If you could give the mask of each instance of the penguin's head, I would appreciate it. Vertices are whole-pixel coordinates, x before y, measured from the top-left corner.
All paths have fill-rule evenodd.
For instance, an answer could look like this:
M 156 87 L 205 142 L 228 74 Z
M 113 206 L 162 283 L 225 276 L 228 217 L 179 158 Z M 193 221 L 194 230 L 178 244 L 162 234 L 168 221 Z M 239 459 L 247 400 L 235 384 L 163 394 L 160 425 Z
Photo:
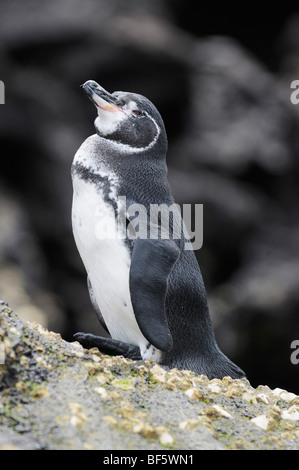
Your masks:
M 95 120 L 95 126 L 97 134 L 103 138 L 120 145 L 124 152 L 136 153 L 145 152 L 154 147 L 159 147 L 159 152 L 154 152 L 165 156 L 167 149 L 167 139 L 164 124 L 161 115 L 151 101 L 139 94 L 118 91 L 111 94 L 104 89 L 96 82 L 92 80 L 88 80 L 82 86 L 84 90 L 96 107 L 98 112 L 98 116 Z

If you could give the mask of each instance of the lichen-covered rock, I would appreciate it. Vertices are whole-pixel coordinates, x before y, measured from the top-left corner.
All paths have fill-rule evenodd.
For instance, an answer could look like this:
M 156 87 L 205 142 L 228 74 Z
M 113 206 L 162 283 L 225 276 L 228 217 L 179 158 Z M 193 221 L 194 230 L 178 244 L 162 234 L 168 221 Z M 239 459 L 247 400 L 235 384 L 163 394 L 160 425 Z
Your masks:
M 50 332 L 39 325 L 21 320 L 4 302 L 0 304 L 0 344 L 4 345 L 3 364 L 0 364 L 0 449 L 149 449 L 178 449 L 182 450 L 213 449 L 299 449 L 299 397 L 282 389 L 272 390 L 264 385 L 254 389 L 246 379 L 234 380 L 228 377 L 209 381 L 206 376 L 199 376 L 190 371 L 168 370 L 151 361 L 134 361 L 119 357 L 111 357 L 101 354 L 97 349 L 85 350 L 76 342 L 70 343 L 63 340 L 60 335 Z

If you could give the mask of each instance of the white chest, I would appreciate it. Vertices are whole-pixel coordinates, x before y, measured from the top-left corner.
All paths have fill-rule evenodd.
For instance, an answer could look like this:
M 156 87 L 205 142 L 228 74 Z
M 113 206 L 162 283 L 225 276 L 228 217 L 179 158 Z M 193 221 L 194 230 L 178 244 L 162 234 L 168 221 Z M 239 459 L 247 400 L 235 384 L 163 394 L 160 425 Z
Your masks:
M 153 360 L 153 349 L 149 347 L 148 342 L 142 334 L 136 321 L 131 302 L 129 286 L 130 254 L 122 239 L 116 237 L 104 236 L 109 234 L 109 229 L 115 224 L 115 215 L 111 207 L 103 198 L 94 185 L 74 176 L 73 181 L 73 189 L 72 222 L 74 236 L 77 247 L 92 285 L 94 295 L 110 334 L 115 339 L 139 346 L 142 354 L 145 359 L 148 353 Z M 159 356 L 159 350 L 154 353 Z
M 123 316 L 127 317 L 125 321 L 129 321 L 134 315 L 132 311 L 129 290 L 129 279 L 130 257 L 123 241 L 109 235 L 109 227 L 113 226 L 115 218 L 110 206 L 103 199 L 94 185 L 74 176 L 73 184 L 74 188 L 72 212 L 72 219 L 73 231 L 76 244 L 93 288 L 95 297 L 110 333 L 116 339 L 124 339 L 126 329 L 121 320 Z

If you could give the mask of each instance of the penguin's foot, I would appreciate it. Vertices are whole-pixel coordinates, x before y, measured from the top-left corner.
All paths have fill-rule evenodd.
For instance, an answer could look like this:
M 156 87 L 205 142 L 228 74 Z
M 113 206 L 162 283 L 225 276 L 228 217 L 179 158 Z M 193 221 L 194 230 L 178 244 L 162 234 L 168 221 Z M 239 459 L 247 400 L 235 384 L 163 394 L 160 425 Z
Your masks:
M 84 348 L 89 349 L 93 347 L 97 347 L 103 354 L 112 355 L 119 355 L 135 360 L 141 360 L 140 347 L 133 345 L 120 341 L 110 338 L 105 337 L 97 336 L 93 334 L 79 332 L 75 334 L 74 333 L 74 337 Z

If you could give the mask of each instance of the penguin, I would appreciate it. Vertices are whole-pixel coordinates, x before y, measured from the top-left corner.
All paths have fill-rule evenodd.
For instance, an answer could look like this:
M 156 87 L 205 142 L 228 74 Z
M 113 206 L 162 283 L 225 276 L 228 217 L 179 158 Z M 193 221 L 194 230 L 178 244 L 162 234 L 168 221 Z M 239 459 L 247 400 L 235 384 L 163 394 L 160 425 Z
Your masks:
M 174 219 L 182 217 L 178 212 L 169 224 L 169 237 L 161 236 L 162 231 L 157 230 L 158 236 L 151 237 L 151 222 L 150 210 L 153 204 L 168 208 L 175 203 L 167 178 L 166 156 L 168 147 L 167 135 L 162 117 L 152 102 L 144 96 L 129 92 L 109 92 L 92 79 L 82 85 L 84 91 L 96 107 L 97 116 L 94 122 L 96 133 L 86 139 L 75 154 L 71 169 L 73 189 L 72 214 L 72 225 L 75 242 L 87 273 L 87 283 L 91 301 L 100 323 L 110 336 L 105 337 L 83 332 L 74 333 L 74 338 L 86 348 L 97 347 L 103 354 L 120 355 L 135 360 L 152 360 L 165 367 L 189 370 L 207 375 L 209 379 L 227 376 L 234 378 L 244 377 L 245 373 L 221 351 L 216 341 L 210 317 L 204 283 L 194 251 L 186 248 L 186 234 L 181 224 L 181 237 L 174 237 Z M 132 217 L 133 211 L 140 216 L 137 224 Z M 161 216 L 155 221 L 157 229 L 161 223 Z M 143 222 L 147 223 L 144 231 L 139 230 Z

